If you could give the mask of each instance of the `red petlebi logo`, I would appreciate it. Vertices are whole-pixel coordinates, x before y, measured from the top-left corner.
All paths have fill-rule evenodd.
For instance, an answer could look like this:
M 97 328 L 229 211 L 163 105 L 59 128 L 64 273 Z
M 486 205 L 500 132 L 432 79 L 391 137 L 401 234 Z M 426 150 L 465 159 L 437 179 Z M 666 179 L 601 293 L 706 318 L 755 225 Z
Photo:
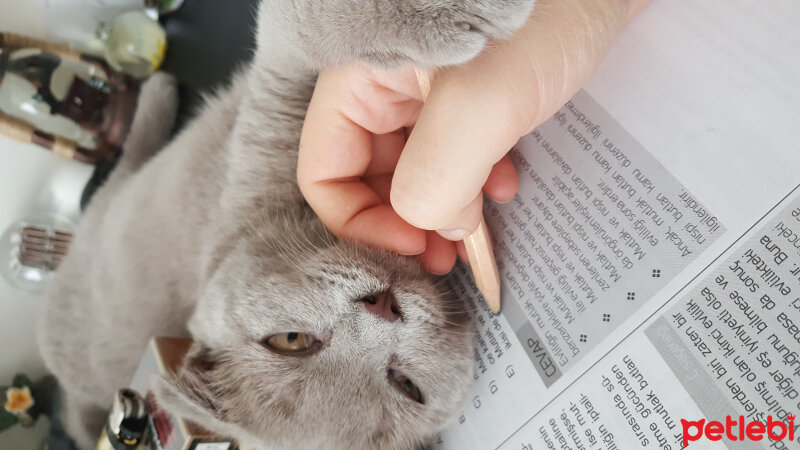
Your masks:
M 686 447 L 690 442 L 697 441 L 703 437 L 713 441 L 718 441 L 725 437 L 733 441 L 760 441 L 766 437 L 773 441 L 781 441 L 785 439 L 793 441 L 795 437 L 794 414 L 788 414 L 786 423 L 780 420 L 773 420 L 772 415 L 768 416 L 766 422 L 756 421 L 746 421 L 744 416 L 739 415 L 738 420 L 734 420 L 731 416 L 727 416 L 724 423 L 719 421 L 707 421 L 703 419 L 692 421 L 681 419 L 683 434 L 683 446 Z

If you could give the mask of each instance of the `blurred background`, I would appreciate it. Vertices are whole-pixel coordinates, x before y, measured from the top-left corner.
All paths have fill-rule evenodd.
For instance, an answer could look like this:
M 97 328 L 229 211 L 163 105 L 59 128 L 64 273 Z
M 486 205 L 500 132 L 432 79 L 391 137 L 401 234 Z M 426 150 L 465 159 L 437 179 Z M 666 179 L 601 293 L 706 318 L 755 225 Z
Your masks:
M 197 107 L 200 93 L 228 80 L 233 72 L 249 58 L 253 42 L 253 15 L 257 0 L 218 1 L 213 0 L 0 0 L 0 33 L 12 33 L 43 42 L 63 44 L 76 53 L 92 55 L 116 74 L 107 78 L 120 85 L 126 96 L 146 77 L 124 64 L 125 56 L 114 55 L 107 47 L 110 25 L 125 26 L 131 33 L 147 36 L 154 31 L 136 20 L 120 25 L 115 20 L 131 10 L 156 20 L 165 33 L 167 45 L 157 68 L 171 73 L 179 79 L 181 106 L 176 132 Z M 43 130 L 42 123 L 18 121 L 18 117 L 4 116 L 15 125 L 20 125 L 30 133 L 12 137 L 0 124 L 0 233 L 4 239 L 13 241 L 13 229 L 36 220 L 44 220 L 43 226 L 71 228 L 80 221 L 82 204 L 88 203 L 94 190 L 114 164 L 116 152 L 112 139 L 100 132 L 95 136 L 99 146 L 110 151 L 83 151 L 78 144 L 74 153 L 60 151 L 58 135 Z M 0 277 L 0 394 L 20 372 L 35 381 L 47 375 L 35 343 L 37 318 L 43 307 L 41 291 L 47 283 L 18 282 L 12 278 L 21 274 L 17 260 L 9 256 L 9 243 L 0 244 L 0 260 L 5 276 Z M 46 448 L 50 422 L 43 413 L 32 427 L 14 426 L 0 432 L 0 449 L 29 450 Z M 121 108 L 111 122 L 118 125 L 131 117 L 133 109 Z M 19 105 L 7 105 L 20 96 L 0 95 L 0 113 Z M 138 49 L 149 59 L 154 49 Z M 2 89 L 4 67 L 0 62 L 0 93 Z M 45 270 L 39 265 L 32 273 L 38 277 Z M 10 78 L 6 77 L 6 95 L 11 88 Z M 17 265 L 15 270 L 9 270 L 10 261 Z M 53 138 L 48 145 L 41 136 Z

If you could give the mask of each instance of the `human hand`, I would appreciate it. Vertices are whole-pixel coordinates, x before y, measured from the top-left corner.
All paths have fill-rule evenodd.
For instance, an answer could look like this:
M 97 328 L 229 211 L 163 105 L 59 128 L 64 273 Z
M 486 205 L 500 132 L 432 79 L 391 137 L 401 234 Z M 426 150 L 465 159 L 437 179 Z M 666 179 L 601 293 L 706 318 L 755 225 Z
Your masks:
M 447 273 L 455 262 L 457 248 L 455 244 L 477 228 L 481 216 L 483 191 L 496 201 L 510 201 L 518 187 L 517 175 L 506 154 L 516 141 L 551 116 L 579 89 L 605 54 L 621 27 L 647 4 L 648 0 L 541 0 L 525 26 L 509 41 L 495 43 L 476 59 L 464 65 L 441 71 L 433 78 L 430 96 L 424 105 L 413 67 L 387 73 L 356 64 L 332 69 L 321 74 L 307 114 L 300 147 L 298 182 L 306 200 L 335 235 L 406 255 L 419 255 L 422 266 L 435 273 Z

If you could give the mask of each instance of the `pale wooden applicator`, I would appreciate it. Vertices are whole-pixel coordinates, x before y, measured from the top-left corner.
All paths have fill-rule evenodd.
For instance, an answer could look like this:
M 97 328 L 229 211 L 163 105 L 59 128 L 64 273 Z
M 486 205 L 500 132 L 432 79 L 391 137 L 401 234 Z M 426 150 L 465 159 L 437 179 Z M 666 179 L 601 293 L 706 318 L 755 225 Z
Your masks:
M 495 313 L 499 313 L 501 308 L 501 294 L 500 277 L 496 261 L 493 253 L 491 239 L 483 216 L 476 231 L 463 240 L 467 253 L 474 278 L 477 286 L 491 310 Z M 427 100 L 431 87 L 430 79 L 426 71 L 415 69 L 423 100 Z

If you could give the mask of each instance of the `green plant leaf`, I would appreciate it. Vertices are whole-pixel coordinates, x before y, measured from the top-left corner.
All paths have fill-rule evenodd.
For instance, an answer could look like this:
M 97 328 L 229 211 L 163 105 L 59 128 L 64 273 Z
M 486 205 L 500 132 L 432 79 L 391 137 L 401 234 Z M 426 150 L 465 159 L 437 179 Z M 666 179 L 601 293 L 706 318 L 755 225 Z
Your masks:
M 17 388 L 22 388 L 26 386 L 30 387 L 32 385 L 31 381 L 26 375 L 22 374 L 17 374 L 14 378 L 12 385 Z
M 15 425 L 19 420 L 17 416 L 9 412 L 4 409 L 0 410 L 0 432 L 1 432 Z

